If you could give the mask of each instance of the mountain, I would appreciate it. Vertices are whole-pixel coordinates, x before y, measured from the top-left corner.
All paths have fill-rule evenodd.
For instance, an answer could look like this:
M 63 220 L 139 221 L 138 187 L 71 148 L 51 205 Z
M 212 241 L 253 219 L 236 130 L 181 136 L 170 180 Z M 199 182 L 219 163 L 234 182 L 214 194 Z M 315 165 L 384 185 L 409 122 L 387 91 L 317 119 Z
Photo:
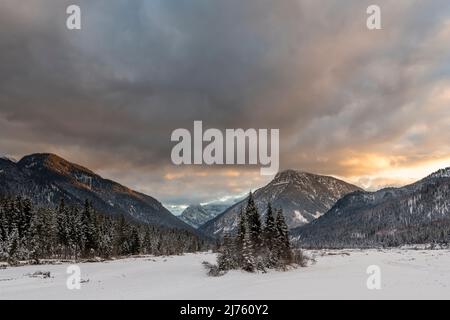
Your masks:
M 183 221 L 195 228 L 199 227 L 210 220 L 214 218 L 227 209 L 230 206 L 225 204 L 220 204 L 210 203 L 212 204 L 202 205 L 199 204 L 195 205 L 191 205 L 183 211 L 179 218 Z
M 132 190 L 113 181 L 104 179 L 88 169 L 76 164 L 71 163 L 53 154 L 35 154 L 23 157 L 20 161 L 16 162 L 0 157 L 0 195 L 7 196 L 13 196 L 20 195 L 31 199 L 34 204 L 53 207 L 59 204 L 62 198 L 66 204 L 75 205 L 83 205 L 87 198 L 98 211 L 114 215 L 124 215 L 141 222 L 174 228 L 184 229 L 192 231 L 194 229 L 174 216 L 155 199 L 149 196 Z
M 14 158 L 8 155 L 2 155 L 4 156 L 0 156 L 0 159 L 8 161 L 14 162 L 14 163 L 18 161 Z
M 292 236 L 296 239 L 301 246 L 312 247 L 356 247 L 395 246 L 405 244 L 411 244 L 439 242 L 450 242 L 450 168 L 440 170 L 413 184 L 400 188 L 388 188 L 373 192 L 356 192 L 348 195 L 338 201 L 332 209 L 323 216 L 310 224 L 291 231 Z
M 293 170 L 287 170 L 277 174 L 275 178 L 267 185 L 255 191 L 254 195 L 255 203 L 260 213 L 264 216 L 266 212 L 268 202 L 271 202 L 274 208 L 282 208 L 289 228 L 294 228 L 308 223 L 316 219 L 326 212 L 335 204 L 338 199 L 347 194 L 362 189 L 332 177 L 324 176 Z M 238 215 L 241 209 L 245 207 L 248 198 L 246 198 L 228 209 L 217 217 L 200 227 L 201 230 L 210 235 L 222 236 L 224 232 L 234 231 L 238 223 Z

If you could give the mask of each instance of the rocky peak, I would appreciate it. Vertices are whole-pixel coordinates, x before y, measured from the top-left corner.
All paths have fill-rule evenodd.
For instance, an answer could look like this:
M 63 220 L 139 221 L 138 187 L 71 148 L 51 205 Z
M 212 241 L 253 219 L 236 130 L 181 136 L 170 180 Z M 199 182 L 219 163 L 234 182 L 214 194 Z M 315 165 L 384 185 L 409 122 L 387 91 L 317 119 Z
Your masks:
M 54 154 L 48 153 L 40 153 L 38 154 L 34 154 L 23 157 L 18 163 L 19 166 L 24 167 L 28 169 L 39 168 L 46 168 L 52 171 L 54 171 L 60 174 L 67 175 L 71 174 L 75 172 L 83 172 L 90 175 L 94 175 L 94 173 L 86 168 L 70 162 Z
M 450 167 L 446 167 L 448 168 L 441 169 L 430 175 L 428 178 L 450 178 Z

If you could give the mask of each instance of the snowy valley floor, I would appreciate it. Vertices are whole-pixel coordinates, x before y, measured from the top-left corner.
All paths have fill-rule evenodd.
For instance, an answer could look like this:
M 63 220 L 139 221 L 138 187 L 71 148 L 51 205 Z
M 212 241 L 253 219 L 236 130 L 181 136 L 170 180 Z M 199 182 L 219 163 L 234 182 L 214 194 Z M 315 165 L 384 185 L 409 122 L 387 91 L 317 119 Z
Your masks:
M 171 257 L 151 257 L 120 260 L 98 263 L 88 263 L 80 264 L 83 282 L 80 290 L 68 290 L 66 286 L 67 275 L 66 271 L 67 265 L 49 265 L 14 267 L 0 270 L 0 299 L 195 299 L 360 299 L 450 299 L 450 250 L 429 251 L 392 249 L 383 251 L 371 250 L 360 251 L 350 250 L 327 252 L 309 252 L 316 257 L 316 263 L 308 267 L 286 272 L 271 272 L 267 274 L 252 274 L 236 271 L 219 278 L 212 278 L 207 276 L 201 262 L 206 260 L 214 263 L 215 255 L 208 253 Z M 372 291 L 367 289 L 366 282 L 369 276 L 366 272 L 369 265 L 378 265 L 381 269 L 382 290 Z M 36 271 L 51 272 L 51 277 L 46 279 L 29 277 Z

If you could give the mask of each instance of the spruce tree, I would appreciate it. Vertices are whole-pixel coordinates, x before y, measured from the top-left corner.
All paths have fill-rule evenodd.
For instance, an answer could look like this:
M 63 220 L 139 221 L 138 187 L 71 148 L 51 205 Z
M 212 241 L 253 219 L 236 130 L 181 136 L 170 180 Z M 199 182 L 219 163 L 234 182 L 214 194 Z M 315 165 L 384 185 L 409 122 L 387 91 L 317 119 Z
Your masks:
M 241 208 L 239 213 L 238 220 L 238 232 L 235 241 L 235 246 L 237 254 L 236 255 L 237 265 L 242 265 L 243 258 L 242 256 L 244 244 L 245 235 L 247 231 L 247 226 L 246 228 L 247 223 L 246 216 L 244 213 L 243 209 Z
M 7 237 L 8 231 L 7 226 L 8 226 L 7 222 L 8 223 L 6 215 L 6 210 L 3 204 L 0 204 L 0 243 L 3 242 L 5 242 Z
M 133 255 L 139 254 L 141 245 L 140 242 L 139 235 L 138 231 L 136 227 L 133 227 L 131 231 L 130 240 L 129 239 L 130 247 L 130 253 Z
M 249 234 L 253 249 L 257 254 L 261 248 L 262 244 L 262 229 L 261 225 L 260 216 L 257 209 L 254 201 L 253 194 L 250 192 L 248 199 L 246 210 L 246 221 Z
M 268 204 L 267 213 L 265 222 L 264 231 L 264 258 L 266 267 L 270 268 L 276 266 L 277 262 L 276 246 L 277 236 L 277 230 L 276 223 L 272 206 L 269 202 Z
M 115 238 L 115 251 L 116 255 L 126 255 L 130 254 L 129 245 L 128 240 L 127 242 L 128 226 L 126 220 L 124 216 L 125 215 L 121 215 L 116 223 Z
M 17 227 L 18 235 L 19 239 L 23 237 L 24 235 L 26 226 L 25 225 L 25 220 L 22 199 L 19 195 L 13 202 L 14 204 L 14 209 L 13 213 L 16 229 Z
M 146 254 L 151 254 L 153 253 L 152 248 L 152 240 L 150 231 L 148 227 L 146 227 L 141 247 L 143 253 Z
M 114 234 L 115 232 L 113 220 L 111 217 L 101 216 L 98 219 L 98 240 L 97 247 L 98 253 L 101 257 L 105 257 L 107 258 L 111 257 L 114 253 Z
M 219 269 L 225 271 L 236 269 L 238 266 L 235 247 L 233 241 L 231 237 L 227 232 L 224 236 L 223 243 L 221 248 L 219 252 L 218 258 L 217 260 Z
M 51 218 L 50 210 L 40 209 L 33 216 L 30 227 L 30 255 L 32 259 L 39 263 L 39 259 L 43 258 L 50 257 L 52 252 L 53 238 L 53 228 Z
M 277 246 L 276 248 L 279 259 L 285 261 L 289 261 L 291 257 L 291 252 L 289 236 L 288 228 L 283 214 L 282 209 L 279 209 L 276 218 L 277 240 L 276 242 Z
M 17 197 L 15 201 L 15 205 L 16 217 L 17 221 L 16 223 L 18 231 L 19 237 L 21 239 L 26 237 L 30 227 L 31 219 L 33 214 L 31 206 L 31 202 L 27 199 L 22 199 L 21 197 Z
M 12 264 L 16 264 L 17 261 L 20 257 L 19 250 L 20 252 L 20 240 L 19 233 L 17 228 L 13 228 L 8 236 L 8 238 L 7 247 L 6 245 L 8 263 Z
M 275 219 L 272 207 L 270 203 L 268 205 L 267 212 L 264 229 L 264 240 L 265 246 L 270 250 L 274 249 L 273 248 L 275 239 L 277 234 L 277 230 L 275 222 Z
M 85 201 L 84 209 L 81 216 L 82 240 L 82 249 L 85 255 L 89 255 L 91 251 L 96 250 L 97 248 L 98 236 L 97 231 L 96 220 L 94 216 L 92 207 L 88 200 Z
M 251 238 L 250 232 L 246 232 L 244 237 L 242 255 L 242 263 L 241 268 L 246 271 L 250 272 L 254 272 L 256 267 L 255 255 L 254 254 L 253 242 Z
M 69 211 L 68 222 L 69 238 L 69 242 L 70 246 L 73 251 L 74 258 L 77 260 L 81 252 L 83 245 L 83 231 L 80 211 L 77 208 L 73 207 Z
M 64 258 L 67 258 L 69 246 L 70 237 L 69 230 L 69 212 L 65 205 L 64 199 L 61 199 L 60 204 L 57 210 L 56 218 L 57 240 L 59 245 L 62 246 L 64 254 Z
M 95 212 L 90 203 L 86 202 L 84 208 L 73 206 L 67 206 L 62 199 L 57 209 L 47 208 L 36 208 L 28 200 L 19 198 L 0 199 L 0 261 L 7 261 L 12 264 L 20 260 L 33 259 L 38 262 L 44 258 L 59 258 L 63 255 L 67 258 L 82 258 L 90 255 L 88 248 L 97 248 L 96 253 L 101 257 L 108 258 L 114 255 L 140 254 L 146 250 L 139 240 L 145 237 L 148 251 L 154 254 L 176 254 L 195 251 L 204 248 L 202 242 L 189 232 L 127 222 L 123 216 L 119 218 L 108 215 L 102 215 Z
M 14 232 L 17 232 L 17 237 L 19 237 L 20 233 L 19 234 L 20 224 L 20 212 L 17 203 L 17 199 L 11 199 L 8 204 L 8 210 L 7 208 L 8 214 L 7 216 L 8 220 L 8 233 L 11 234 Z

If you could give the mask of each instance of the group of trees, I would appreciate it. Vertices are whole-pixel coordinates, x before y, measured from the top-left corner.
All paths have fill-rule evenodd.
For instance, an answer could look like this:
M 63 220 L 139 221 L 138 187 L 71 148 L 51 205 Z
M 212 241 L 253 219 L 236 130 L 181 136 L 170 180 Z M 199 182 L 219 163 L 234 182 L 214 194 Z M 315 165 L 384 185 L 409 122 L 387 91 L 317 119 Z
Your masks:
M 321 233 L 313 236 L 309 230 L 307 235 L 303 238 L 299 237 L 295 244 L 306 249 L 332 249 L 355 248 L 361 249 L 364 248 L 386 248 L 397 247 L 405 245 L 428 245 L 436 247 L 442 246 L 447 248 L 450 244 L 450 219 L 445 218 L 433 221 L 426 223 L 418 223 L 405 226 L 397 226 L 393 229 L 394 223 L 390 226 L 384 223 L 380 224 L 364 225 L 357 230 L 359 231 L 348 230 L 340 226 L 336 226 L 337 231 L 329 230 L 328 226 L 322 229 Z
M 289 233 L 282 210 L 273 210 L 269 202 L 264 225 L 262 223 L 252 193 L 250 193 L 245 210 L 241 210 L 239 218 L 239 225 L 236 235 L 225 234 L 218 256 L 217 262 L 217 266 L 220 271 L 226 271 L 236 269 L 241 269 L 249 272 L 253 272 L 259 270 L 263 271 L 267 269 L 282 268 L 290 264 L 296 263 L 303 264 L 301 253 L 292 250 L 289 238 Z
M 341 214 L 328 214 L 313 222 L 292 232 L 299 246 L 306 249 L 320 249 L 363 248 L 396 247 L 404 245 L 420 245 L 441 246 L 448 247 L 450 243 L 450 184 L 438 180 L 428 182 L 422 185 L 417 185 L 411 189 L 404 189 L 400 196 L 390 190 L 378 192 L 379 202 L 374 202 L 368 197 L 364 197 L 365 193 L 354 194 L 351 199 L 352 206 L 345 204 L 337 208 Z
M 0 261 L 6 261 L 13 263 L 19 260 L 35 260 L 51 258 L 74 259 L 97 257 L 108 258 L 116 256 L 123 256 L 140 254 L 169 255 L 198 251 L 206 244 L 195 235 L 187 231 L 171 229 L 145 224 L 136 223 L 127 219 L 123 216 L 115 217 L 97 213 L 87 200 L 83 208 L 66 206 L 62 200 L 58 208 L 42 208 L 33 206 L 29 200 L 18 197 L 0 199 Z

